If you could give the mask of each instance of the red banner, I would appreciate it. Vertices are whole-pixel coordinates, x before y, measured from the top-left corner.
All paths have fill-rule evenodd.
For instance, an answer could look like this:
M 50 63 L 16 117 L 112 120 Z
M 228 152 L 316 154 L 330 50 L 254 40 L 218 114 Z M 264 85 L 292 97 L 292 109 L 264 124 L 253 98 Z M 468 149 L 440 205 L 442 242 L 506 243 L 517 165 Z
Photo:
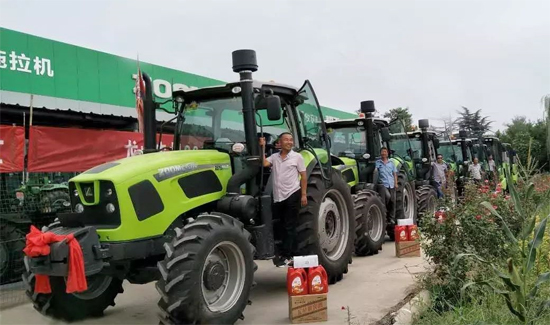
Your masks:
M 25 132 L 23 127 L 0 125 L 0 173 L 19 172 L 24 171 L 24 156 L 25 136 Z
M 78 129 L 30 126 L 28 158 L 28 172 L 80 172 L 104 163 L 140 154 L 144 146 L 143 134 L 134 132 Z M 191 137 L 183 136 L 181 146 L 185 149 L 195 149 L 202 148 L 204 141 L 208 138 L 200 137 Z M 165 133 L 162 137 L 161 147 L 172 147 L 173 135 Z

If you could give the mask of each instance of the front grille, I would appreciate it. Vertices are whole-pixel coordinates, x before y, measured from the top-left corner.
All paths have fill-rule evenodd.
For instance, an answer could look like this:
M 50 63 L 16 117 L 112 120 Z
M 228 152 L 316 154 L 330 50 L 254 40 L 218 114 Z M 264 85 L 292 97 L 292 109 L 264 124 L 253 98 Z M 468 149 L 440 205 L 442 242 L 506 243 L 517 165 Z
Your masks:
M 94 183 L 79 183 L 82 193 L 81 193 L 83 198 L 85 202 L 90 204 L 94 203 L 95 199 L 94 187 Z
M 117 195 L 113 182 L 105 181 L 100 181 L 95 184 L 99 184 L 99 193 L 98 204 L 90 205 L 84 205 L 84 211 L 79 214 L 83 224 L 87 226 L 94 226 L 100 229 L 108 229 L 117 228 L 121 223 L 121 218 Z M 95 192 L 94 183 L 79 183 L 80 189 L 85 200 L 85 203 L 90 204 L 94 202 L 95 197 L 86 197 L 86 189 L 91 188 L 93 194 Z M 75 182 L 70 182 L 69 186 L 71 197 L 71 201 L 73 212 L 75 212 L 75 204 L 83 204 L 80 200 L 80 196 L 74 195 L 77 188 Z M 111 213 L 107 213 L 106 204 L 112 203 L 115 207 L 115 211 Z M 108 191 L 112 194 L 107 195 Z

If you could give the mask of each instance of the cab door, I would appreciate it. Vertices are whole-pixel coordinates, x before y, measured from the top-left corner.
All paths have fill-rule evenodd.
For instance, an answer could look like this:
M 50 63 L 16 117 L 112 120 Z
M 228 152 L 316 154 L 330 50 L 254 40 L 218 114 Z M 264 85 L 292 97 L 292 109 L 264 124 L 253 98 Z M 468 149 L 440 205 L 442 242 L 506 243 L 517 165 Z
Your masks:
M 297 123 L 296 127 L 298 134 L 299 147 L 311 152 L 319 162 L 327 177 L 331 167 L 330 150 L 330 141 L 328 137 L 323 114 L 317 98 L 310 81 L 306 80 L 298 92 L 296 102 L 302 102 L 295 109 Z

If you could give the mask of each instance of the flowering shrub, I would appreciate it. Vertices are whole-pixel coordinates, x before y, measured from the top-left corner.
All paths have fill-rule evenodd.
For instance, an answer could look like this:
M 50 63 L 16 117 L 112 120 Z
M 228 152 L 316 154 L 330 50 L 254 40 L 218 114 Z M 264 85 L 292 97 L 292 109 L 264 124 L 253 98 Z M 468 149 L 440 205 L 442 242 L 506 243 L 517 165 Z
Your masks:
M 448 203 L 445 210 L 438 211 L 432 220 L 424 220 L 420 229 L 424 240 L 422 244 L 425 253 L 430 259 L 434 266 L 434 276 L 429 279 L 428 287 L 439 293 L 434 297 L 435 309 L 445 310 L 461 300 L 460 290 L 464 284 L 473 281 L 483 281 L 491 271 L 487 265 L 464 259 L 455 264 L 456 256 L 464 254 L 473 254 L 491 263 L 496 263 L 504 261 L 509 257 L 519 253 L 520 247 L 509 242 L 504 223 L 508 226 L 512 236 L 516 236 L 521 232 L 526 216 L 535 210 L 539 199 L 522 200 L 527 196 L 528 186 L 522 184 L 517 187 L 518 198 L 522 201 L 522 215 L 516 211 L 513 198 L 498 187 L 494 190 L 487 183 L 480 186 L 468 185 L 465 189 L 464 197 L 460 203 L 454 206 Z M 482 203 L 487 204 L 497 212 L 502 218 L 497 218 Z M 540 192 L 541 197 L 549 192 Z M 541 263 L 545 263 L 544 259 L 540 257 Z

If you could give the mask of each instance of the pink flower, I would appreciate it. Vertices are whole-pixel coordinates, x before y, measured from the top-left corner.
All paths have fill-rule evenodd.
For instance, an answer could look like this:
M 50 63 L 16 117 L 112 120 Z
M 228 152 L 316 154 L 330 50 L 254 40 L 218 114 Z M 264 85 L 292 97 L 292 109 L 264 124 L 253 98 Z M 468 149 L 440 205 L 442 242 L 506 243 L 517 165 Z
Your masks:
M 482 216 L 481 215 L 477 215 L 475 218 L 478 220 L 481 220 L 482 218 Z
M 497 207 L 499 206 L 493 205 L 493 209 L 495 209 L 495 210 L 499 208 Z

